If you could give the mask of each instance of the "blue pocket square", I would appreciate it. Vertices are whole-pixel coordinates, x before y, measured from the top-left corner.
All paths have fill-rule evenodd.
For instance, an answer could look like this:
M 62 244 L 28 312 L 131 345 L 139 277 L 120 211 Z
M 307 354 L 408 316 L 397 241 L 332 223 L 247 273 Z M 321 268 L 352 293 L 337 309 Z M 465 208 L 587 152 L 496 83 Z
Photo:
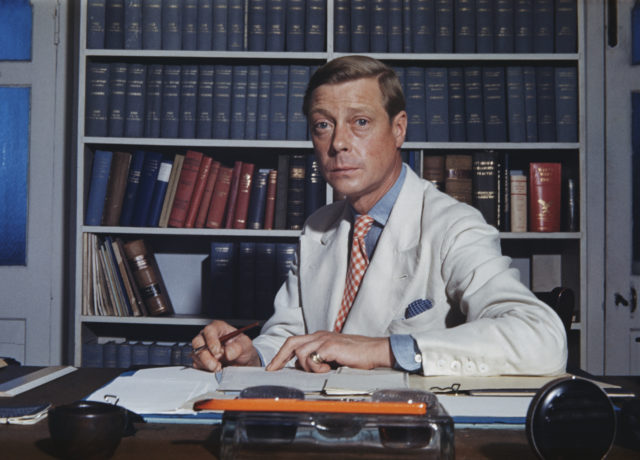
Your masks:
M 433 305 L 431 300 L 427 299 L 419 299 L 412 302 L 408 306 L 405 311 L 405 319 L 411 318 L 427 310 L 431 309 Z

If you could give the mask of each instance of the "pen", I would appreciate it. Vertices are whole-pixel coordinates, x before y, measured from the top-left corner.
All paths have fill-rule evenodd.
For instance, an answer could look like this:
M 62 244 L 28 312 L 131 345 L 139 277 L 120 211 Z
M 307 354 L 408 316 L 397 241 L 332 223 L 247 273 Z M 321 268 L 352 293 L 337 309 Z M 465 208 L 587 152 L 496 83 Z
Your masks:
M 227 341 L 255 327 L 259 326 L 259 321 L 255 322 L 243 327 L 224 335 L 219 338 L 220 343 L 222 344 Z M 192 354 L 196 354 L 208 347 L 205 344 L 193 350 Z

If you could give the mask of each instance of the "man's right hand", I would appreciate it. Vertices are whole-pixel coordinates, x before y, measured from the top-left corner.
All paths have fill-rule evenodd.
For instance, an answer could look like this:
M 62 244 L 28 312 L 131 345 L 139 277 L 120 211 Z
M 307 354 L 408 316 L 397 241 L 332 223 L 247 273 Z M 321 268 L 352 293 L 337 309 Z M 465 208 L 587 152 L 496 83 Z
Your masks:
M 245 334 L 241 334 L 228 340 L 223 344 L 219 342 L 219 338 L 237 329 L 223 321 L 214 320 L 205 327 L 197 336 L 193 338 L 191 343 L 194 350 L 202 346 L 207 346 L 199 351 L 193 353 L 193 367 L 213 372 L 217 372 L 221 370 L 223 366 L 231 365 L 250 366 L 260 366 L 261 362 L 257 351 L 253 345 L 251 339 Z

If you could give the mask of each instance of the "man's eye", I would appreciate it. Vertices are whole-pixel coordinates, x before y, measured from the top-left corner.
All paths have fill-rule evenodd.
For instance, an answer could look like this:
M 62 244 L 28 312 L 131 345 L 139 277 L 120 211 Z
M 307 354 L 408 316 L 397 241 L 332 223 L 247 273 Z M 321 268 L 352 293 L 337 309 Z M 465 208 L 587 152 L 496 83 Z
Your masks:
M 314 127 L 316 130 L 320 130 L 327 129 L 328 127 L 328 123 L 326 122 L 319 122 L 315 124 Z
M 367 125 L 368 124 L 368 120 L 364 119 L 358 119 L 357 121 L 356 119 L 356 123 L 359 127 L 363 127 Z

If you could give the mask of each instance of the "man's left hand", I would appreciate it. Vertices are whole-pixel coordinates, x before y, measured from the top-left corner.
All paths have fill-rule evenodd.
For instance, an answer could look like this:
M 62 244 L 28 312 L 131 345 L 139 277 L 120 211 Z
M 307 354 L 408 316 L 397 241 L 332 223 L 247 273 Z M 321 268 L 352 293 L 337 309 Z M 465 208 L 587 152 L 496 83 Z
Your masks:
M 319 331 L 312 334 L 289 337 L 270 363 L 266 366 L 266 370 L 271 371 L 278 370 L 284 367 L 291 359 L 296 358 L 298 366 L 309 372 L 328 372 L 335 365 L 346 366 L 363 369 L 370 369 L 378 367 L 393 367 L 394 361 L 389 339 L 384 337 L 378 338 L 324 331 Z

